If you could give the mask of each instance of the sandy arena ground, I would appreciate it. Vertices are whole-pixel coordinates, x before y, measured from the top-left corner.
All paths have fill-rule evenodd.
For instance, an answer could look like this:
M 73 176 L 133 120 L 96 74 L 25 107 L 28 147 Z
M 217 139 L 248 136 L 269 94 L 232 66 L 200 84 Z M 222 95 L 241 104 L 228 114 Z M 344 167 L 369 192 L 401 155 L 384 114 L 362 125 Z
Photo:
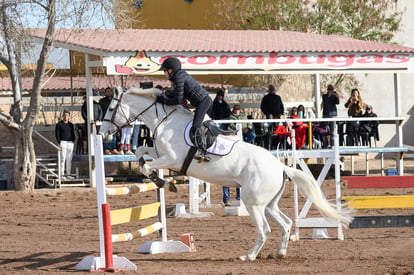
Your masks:
M 174 253 L 149 255 L 135 253 L 136 249 L 147 240 L 156 240 L 155 234 L 130 242 L 114 244 L 114 254 L 125 257 L 137 265 L 139 274 L 353 274 L 413 274 L 414 266 L 414 228 L 362 229 L 346 229 L 344 241 L 336 240 L 336 230 L 329 230 L 329 239 L 318 240 L 312 239 L 312 230 L 301 230 L 301 241 L 290 241 L 287 258 L 278 260 L 274 256 L 278 246 L 280 233 L 275 224 L 271 223 L 273 231 L 257 260 L 253 262 L 242 262 L 236 258 L 246 253 L 253 245 L 257 236 L 249 217 L 224 216 L 224 208 L 220 205 L 222 194 L 221 187 L 212 185 L 212 201 L 215 207 L 201 209 L 201 211 L 214 213 L 213 217 L 188 219 L 171 217 L 167 219 L 169 239 L 178 240 L 181 234 L 193 233 L 197 251 L 192 253 Z M 90 272 L 79 272 L 74 269 L 75 265 L 88 255 L 99 256 L 99 247 L 96 194 L 91 188 L 67 188 L 58 190 L 48 189 L 41 189 L 32 194 L 7 191 L 0 191 L 0 244 L 0 274 L 87 274 Z M 135 206 L 153 202 L 155 192 L 148 192 L 143 194 L 109 197 L 112 209 Z M 166 192 L 166 204 L 171 207 L 178 203 L 185 203 L 188 210 L 188 184 L 180 184 L 178 194 Z M 289 183 L 280 204 L 282 210 L 293 219 L 293 206 L 292 185 Z M 148 220 L 144 223 L 113 226 L 113 233 L 130 232 L 150 224 Z M 359 190 L 357 194 L 413 194 L 414 190 Z M 412 214 L 412 209 L 382 210 L 357 213 L 358 215 L 368 213 L 377 215 L 396 214 Z M 328 198 L 334 198 L 334 180 L 326 180 L 323 186 Z M 343 195 L 354 195 L 356 191 L 342 188 Z M 412 162 L 406 162 L 409 172 L 413 169 Z M 365 169 L 359 165 L 360 170 Z

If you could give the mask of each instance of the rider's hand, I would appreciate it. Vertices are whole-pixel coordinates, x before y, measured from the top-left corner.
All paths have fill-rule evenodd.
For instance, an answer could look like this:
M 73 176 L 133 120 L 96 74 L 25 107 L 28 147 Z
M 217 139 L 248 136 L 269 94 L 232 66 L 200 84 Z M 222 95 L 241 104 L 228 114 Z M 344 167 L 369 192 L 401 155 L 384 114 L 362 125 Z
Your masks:
M 160 103 L 164 103 L 164 96 L 162 95 L 158 95 L 156 99 L 156 102 Z

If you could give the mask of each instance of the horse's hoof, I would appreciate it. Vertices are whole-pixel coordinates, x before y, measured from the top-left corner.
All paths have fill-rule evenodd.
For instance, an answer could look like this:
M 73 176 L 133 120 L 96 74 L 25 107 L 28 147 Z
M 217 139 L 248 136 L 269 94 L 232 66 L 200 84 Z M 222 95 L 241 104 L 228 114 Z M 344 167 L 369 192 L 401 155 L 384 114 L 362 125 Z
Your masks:
M 177 193 L 178 191 L 175 185 L 176 184 L 170 183 L 169 184 L 169 191 L 172 192 Z
M 246 261 L 247 260 L 247 256 L 239 256 L 238 258 L 242 261 Z
M 287 252 L 286 254 L 286 250 L 283 252 L 279 251 L 276 256 L 277 258 L 281 259 L 286 258 Z
M 165 181 L 159 178 L 157 179 L 156 179 L 154 183 L 155 183 L 158 188 L 163 188 L 165 185 Z
M 163 188 L 165 184 L 165 181 L 163 179 L 159 178 L 156 172 L 154 171 L 147 177 L 159 188 Z

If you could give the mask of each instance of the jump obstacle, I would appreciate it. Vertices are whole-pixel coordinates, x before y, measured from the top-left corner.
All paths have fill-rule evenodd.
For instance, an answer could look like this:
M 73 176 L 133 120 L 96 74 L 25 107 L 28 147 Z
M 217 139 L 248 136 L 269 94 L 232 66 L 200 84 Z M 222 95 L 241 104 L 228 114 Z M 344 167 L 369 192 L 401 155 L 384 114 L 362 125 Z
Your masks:
M 195 250 L 192 234 L 185 234 L 181 236 L 181 241 L 177 241 L 167 240 L 167 234 L 165 202 L 164 188 L 159 188 L 153 183 L 134 184 L 130 185 L 110 188 L 106 188 L 105 183 L 105 178 L 102 143 L 102 136 L 92 135 L 95 151 L 95 164 L 98 210 L 100 245 L 100 257 L 88 256 L 75 266 L 76 270 L 103 270 L 107 271 L 122 270 L 137 270 L 137 266 L 124 257 L 118 257 L 112 253 L 112 243 L 130 241 L 158 231 L 161 241 L 147 241 L 136 250 L 139 253 L 151 254 L 173 252 L 190 252 Z M 120 209 L 111 211 L 110 206 L 107 202 L 106 195 L 126 195 L 139 193 L 156 190 L 157 201 L 153 203 L 137 207 Z M 158 221 L 141 229 L 132 232 L 117 234 L 112 234 L 112 225 L 116 225 L 144 219 L 158 217 Z M 162 171 L 159 171 L 160 177 L 163 178 Z
M 200 204 L 204 204 L 205 207 L 210 207 L 211 203 L 210 183 L 202 181 L 198 179 L 193 177 L 189 177 L 189 213 L 191 217 L 207 217 L 212 215 L 212 213 L 206 212 L 200 212 L 199 210 Z M 200 185 L 203 189 L 203 191 L 200 195 Z
M 393 209 L 397 208 L 401 209 L 406 208 L 414 208 L 414 195 L 388 195 L 386 196 L 346 196 L 342 197 L 343 200 L 348 201 L 349 206 L 355 209 Z M 341 178 L 346 181 L 348 188 L 355 188 L 359 189 L 372 188 L 378 189 L 383 188 L 410 188 L 414 187 L 414 176 L 352 176 Z M 414 215 L 388 215 L 386 216 L 356 216 L 350 225 L 350 228 L 373 228 L 396 227 L 414 227 Z

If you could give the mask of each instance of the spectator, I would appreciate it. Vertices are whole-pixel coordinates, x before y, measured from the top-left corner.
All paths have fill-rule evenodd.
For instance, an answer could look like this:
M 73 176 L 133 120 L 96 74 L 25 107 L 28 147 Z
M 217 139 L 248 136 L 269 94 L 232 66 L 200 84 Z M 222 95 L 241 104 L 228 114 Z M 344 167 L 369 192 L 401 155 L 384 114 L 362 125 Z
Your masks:
M 273 85 L 269 85 L 268 94 L 263 97 L 260 107 L 266 118 L 267 119 L 279 119 L 284 113 L 284 106 L 282 100 L 280 96 L 276 94 L 276 89 Z M 264 143 L 265 148 L 271 149 L 274 144 L 271 132 L 278 129 L 276 129 L 276 123 L 269 123 L 268 126 L 264 125 L 265 136 Z M 279 138 L 274 142 L 279 143 Z
M 305 109 L 304 105 L 300 104 L 297 108 L 298 108 L 298 112 L 299 118 L 307 118 L 306 110 Z M 306 134 L 305 141 L 304 145 L 307 146 L 309 145 L 309 135 L 308 130 L 309 130 L 309 126 L 307 126 L 308 129 L 306 129 Z M 313 113 L 309 112 L 309 115 L 312 116 L 311 114 Z
M 363 115 L 363 111 L 365 107 L 363 101 L 361 97 L 358 89 L 354 88 L 353 90 L 352 88 L 351 94 L 349 98 L 345 104 L 345 107 L 348 108 L 348 116 L 351 117 L 360 117 Z M 353 146 L 354 145 L 358 145 L 358 126 L 359 122 L 355 121 L 350 121 L 346 123 L 347 142 L 348 141 L 347 145 Z
M 295 130 L 295 137 L 296 149 L 302 149 L 304 145 L 306 142 L 307 132 L 308 126 L 304 124 L 301 121 L 293 122 L 293 123 L 291 127 Z M 300 118 L 298 114 L 298 108 L 294 107 L 291 110 L 289 118 L 298 119 Z
M 349 98 L 345 104 L 345 107 L 348 108 L 348 116 L 353 117 L 359 117 L 363 115 L 363 113 L 365 105 L 361 97 L 358 89 L 354 88 L 353 90 L 352 88 L 351 94 Z
M 131 149 L 134 154 L 139 144 L 140 133 L 141 129 L 140 121 L 138 119 L 134 122 L 131 138 Z
M 379 136 L 378 127 L 379 122 L 380 121 L 377 120 L 373 121 L 361 121 L 359 125 L 358 134 L 361 138 L 362 144 L 363 146 L 367 146 L 370 145 L 370 137 L 374 137 L 377 141 L 379 140 Z M 366 110 L 363 116 L 361 117 L 377 117 L 377 114 L 374 113 L 371 105 L 366 105 Z
M 306 114 L 304 105 L 300 104 L 299 106 L 298 104 L 297 110 L 299 118 L 306 118 Z
M 268 94 L 264 96 L 261 102 L 261 107 L 260 107 L 262 111 L 265 115 L 267 119 L 279 119 L 284 113 L 284 106 L 282 100 L 280 96 L 276 94 L 276 89 L 273 85 L 269 85 Z
M 103 114 L 103 117 L 105 117 L 106 112 L 113 98 L 113 89 L 109 87 L 108 86 L 105 90 L 105 97 L 101 98 L 99 101 L 99 105 L 101 106 Z M 117 142 L 116 135 L 113 135 L 113 139 L 110 141 L 104 141 L 103 144 L 103 149 L 105 154 L 117 154 L 119 153 L 116 148 Z
M 122 127 L 121 132 L 120 146 L 120 150 L 119 153 L 121 154 L 125 154 L 132 155 L 131 147 L 130 143 L 132 131 L 133 130 L 132 125 L 129 125 Z
M 61 148 L 61 152 L 60 167 L 62 172 L 63 178 L 72 179 L 71 172 L 71 165 L 73 154 L 74 145 L 75 137 L 74 127 L 70 120 L 70 114 L 68 110 L 64 110 L 62 116 L 62 120 L 56 124 L 55 131 L 55 135 L 57 142 Z M 66 166 L 66 171 L 65 169 Z
M 101 107 L 104 114 L 105 115 L 108 108 L 113 98 L 113 89 L 109 87 L 108 86 L 105 90 L 105 96 L 99 100 L 99 103 Z
M 339 103 L 339 97 L 337 93 L 334 89 L 333 85 L 329 84 L 327 87 L 327 93 L 322 95 L 322 102 L 323 118 L 332 118 L 337 116 L 337 109 L 336 105 L 340 104 Z M 324 123 L 323 126 L 330 135 L 330 143 L 329 141 L 330 146 L 334 146 L 334 132 L 333 134 L 335 122 L 331 121 L 333 122 Z
M 93 103 L 93 116 L 95 124 L 101 124 L 99 123 L 103 120 L 104 114 L 101 107 L 99 103 L 94 100 Z M 84 101 L 84 102 L 81 108 L 81 112 L 82 118 L 84 119 L 86 126 L 88 121 L 87 118 L 87 103 L 86 96 L 83 97 Z
M 218 120 L 229 119 L 231 112 L 230 108 L 226 101 L 224 99 L 224 91 L 220 89 L 217 93 L 215 98 L 213 102 L 213 118 L 214 120 Z M 228 128 L 226 124 L 222 125 L 220 125 L 220 128 L 224 129 Z
M 256 135 L 254 131 L 253 132 L 253 127 L 252 123 L 247 123 L 245 122 L 241 123 L 242 127 L 242 129 L 243 141 L 253 144 L 256 137 Z M 247 120 L 246 114 L 242 113 L 241 114 L 241 109 L 240 105 L 237 104 L 233 106 L 233 110 L 231 114 L 230 115 L 230 119 L 233 120 Z M 231 124 L 230 123 L 229 128 L 233 130 L 236 130 L 236 124 Z

